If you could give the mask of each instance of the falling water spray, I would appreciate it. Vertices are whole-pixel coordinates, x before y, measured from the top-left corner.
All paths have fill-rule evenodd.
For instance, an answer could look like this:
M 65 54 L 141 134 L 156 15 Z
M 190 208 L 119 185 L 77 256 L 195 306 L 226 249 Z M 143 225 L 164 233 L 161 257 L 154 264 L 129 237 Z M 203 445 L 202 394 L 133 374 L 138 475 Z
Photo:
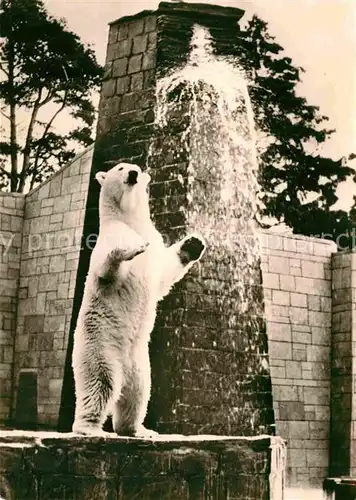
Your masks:
M 249 435 L 270 432 L 273 418 L 261 272 L 261 256 L 256 219 L 259 209 L 258 165 L 255 147 L 256 142 L 253 116 L 246 77 L 234 58 L 217 56 L 214 52 L 214 42 L 208 29 L 196 24 L 193 28 L 188 59 L 183 66 L 175 68 L 158 79 L 156 87 L 156 107 L 155 112 L 156 140 L 152 144 L 149 161 L 154 180 L 155 158 L 165 161 L 162 157 L 162 145 L 171 158 L 168 162 L 172 183 L 184 196 L 170 192 L 165 196 L 169 204 L 174 197 L 182 201 L 178 212 L 183 216 L 185 232 L 199 232 L 207 240 L 207 251 L 192 285 L 201 289 L 191 289 L 188 280 L 186 287 L 186 307 L 183 319 L 176 327 L 177 336 L 173 341 L 180 346 L 183 361 L 187 356 L 195 360 L 202 354 L 201 361 L 187 361 L 190 370 L 195 371 L 199 377 L 204 373 L 214 373 L 214 388 L 210 387 L 208 381 L 201 384 L 209 390 L 218 388 L 223 396 L 210 411 L 212 416 L 215 412 L 217 421 L 225 422 L 224 432 L 242 433 Z M 213 424 L 204 423 L 199 431 L 204 432 L 219 428 Z M 225 356 L 227 376 L 221 373 L 220 358 Z M 189 333 L 191 326 L 198 336 L 192 339 Z M 208 350 L 206 355 L 198 351 L 202 346 Z M 173 212 L 168 206 L 167 213 Z
M 205 27 L 194 25 L 190 56 L 186 65 L 182 68 L 174 71 L 157 82 L 157 94 L 156 125 L 161 128 L 169 125 L 170 115 L 181 108 L 185 109 L 184 114 L 189 116 L 189 123 L 182 137 L 183 148 L 189 152 L 187 204 L 184 208 L 188 228 L 202 233 L 208 242 L 210 249 L 216 259 L 224 262 L 231 253 L 236 257 L 234 264 L 229 270 L 229 276 L 222 275 L 217 268 L 217 281 L 216 286 L 225 287 L 225 291 L 234 292 L 237 306 L 241 312 L 246 311 L 251 298 L 248 294 L 249 285 L 253 285 L 256 264 L 260 258 L 260 251 L 255 219 L 258 209 L 258 166 L 255 150 L 255 136 L 252 110 L 245 78 L 242 71 L 233 60 L 213 55 L 213 47 L 209 32 Z M 227 290 L 224 278 L 232 282 L 233 290 Z M 233 272 L 235 280 L 230 280 Z

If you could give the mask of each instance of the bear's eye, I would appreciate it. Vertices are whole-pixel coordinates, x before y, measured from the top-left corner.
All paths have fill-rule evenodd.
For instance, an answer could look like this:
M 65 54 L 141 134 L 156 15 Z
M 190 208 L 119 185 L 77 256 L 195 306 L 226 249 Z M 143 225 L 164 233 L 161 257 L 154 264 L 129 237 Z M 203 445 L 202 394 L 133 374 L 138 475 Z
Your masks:
M 121 167 L 117 170 L 122 171 L 123 169 L 123 167 Z

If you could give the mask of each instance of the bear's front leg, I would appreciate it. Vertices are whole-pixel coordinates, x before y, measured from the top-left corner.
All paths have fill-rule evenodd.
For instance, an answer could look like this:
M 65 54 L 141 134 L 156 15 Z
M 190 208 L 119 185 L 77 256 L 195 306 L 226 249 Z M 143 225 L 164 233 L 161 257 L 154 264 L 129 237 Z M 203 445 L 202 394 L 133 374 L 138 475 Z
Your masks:
M 107 226 L 105 234 L 100 234 L 96 245 L 92 253 L 91 260 L 91 266 L 95 274 L 104 282 L 111 282 L 115 277 L 122 262 L 130 261 L 142 253 L 145 252 L 149 244 L 137 233 L 124 223 L 118 223 Z
M 168 294 L 171 288 L 176 282 L 180 281 L 196 261 L 197 262 L 203 256 L 206 246 L 204 241 L 200 236 L 192 235 L 188 235 L 182 240 L 169 247 L 164 254 L 164 265 L 162 266 L 162 270 L 160 282 L 160 288 L 161 298 Z

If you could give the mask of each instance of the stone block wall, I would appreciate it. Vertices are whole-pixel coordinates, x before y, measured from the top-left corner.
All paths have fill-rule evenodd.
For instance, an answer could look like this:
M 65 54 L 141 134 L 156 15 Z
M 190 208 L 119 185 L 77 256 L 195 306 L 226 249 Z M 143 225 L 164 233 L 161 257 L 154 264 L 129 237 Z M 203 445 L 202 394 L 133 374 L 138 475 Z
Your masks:
M 24 205 L 25 199 L 23 195 L 12 193 L 4 193 L 0 192 L 0 425 L 9 420 L 11 407 L 12 378 L 13 374 L 13 361 L 17 304 L 17 296 L 19 277 Z
M 155 13 L 148 12 L 113 23 L 110 28 L 105 78 L 101 95 L 96 145 L 25 198 L 0 194 L 0 236 L 16 234 L 8 255 L 4 255 L 4 239 L 0 240 L 1 251 L 0 274 L 5 294 L 0 293 L 1 369 L 2 420 L 7 418 L 9 411 L 12 373 L 15 383 L 13 418 L 20 426 L 26 424 L 27 413 L 18 410 L 26 406 L 26 389 L 19 387 L 20 375 L 33 374 L 36 388 L 38 423 L 48 426 L 60 426 L 61 430 L 70 430 L 74 411 L 74 388 L 71 367 L 72 343 L 92 247 L 84 242 L 98 231 L 99 186 L 93 175 L 99 170 L 107 170 L 119 161 L 133 162 L 152 170 L 151 202 L 155 223 L 171 242 L 186 232 L 186 222 L 180 209 L 186 200 L 185 179 L 188 159 L 186 151 L 172 145 L 172 138 L 181 137 L 186 125 L 178 115 L 167 135 L 157 133 L 154 125 L 156 78 L 186 59 L 193 25 L 197 20 L 191 6 L 163 3 Z M 268 342 L 277 433 L 288 440 L 288 482 L 292 485 L 319 485 L 328 474 L 330 426 L 331 422 L 335 471 L 355 469 L 355 406 L 353 390 L 355 343 L 355 255 L 336 255 L 333 259 L 333 290 L 331 271 L 332 253 L 337 250 L 333 243 L 290 235 L 263 234 L 263 291 L 259 282 L 254 291 L 259 304 L 266 302 Z M 213 264 L 190 272 L 183 285 L 176 287 L 160 308 L 151 348 L 153 372 L 153 395 L 148 417 L 149 424 L 167 432 L 205 433 L 210 432 L 239 434 L 245 432 L 231 413 L 244 407 L 238 383 L 245 378 L 234 371 L 244 357 L 244 329 L 227 330 L 229 314 L 221 314 L 221 305 L 200 286 L 215 270 Z M 198 21 L 210 29 L 220 53 L 229 53 L 231 40 L 238 30 L 236 21 L 243 11 L 220 9 L 224 24 L 229 19 L 229 29 L 216 25 L 215 7 L 206 6 Z M 257 395 L 256 405 L 271 423 L 270 389 L 258 392 L 251 386 Z M 267 353 L 264 319 L 252 326 L 261 331 L 259 352 Z M 16 349 L 12 360 L 15 325 L 16 329 Z M 269 380 L 268 364 L 263 378 Z M 330 415 L 330 392 L 334 396 Z M 339 434 L 340 422 L 347 424 Z M 219 408 L 213 415 L 212 406 Z
M 339 253 L 332 256 L 332 339 L 331 392 L 332 396 L 331 415 L 331 460 L 330 469 L 333 476 L 356 474 L 356 362 L 355 358 L 356 350 L 356 253 Z
M 129 160 L 140 165 L 145 166 L 153 124 L 154 116 L 155 73 L 156 57 L 157 28 L 155 15 L 137 16 L 133 19 L 123 19 L 111 25 L 106 56 L 105 75 L 100 98 L 97 134 L 97 141 L 95 146 L 94 161 L 97 169 L 103 168 L 107 170 L 112 162 Z
M 88 188 L 92 155 L 90 147 L 45 183 L 26 196 L 21 254 L 21 261 L 18 296 L 15 355 L 14 360 L 14 396 L 13 421 L 19 425 L 26 425 L 27 415 L 20 410 L 26 406 L 26 389 L 19 386 L 20 374 L 25 373 L 32 373 L 37 381 L 38 403 L 38 424 L 56 425 L 58 418 L 69 330 L 83 226 L 84 211 Z
M 331 254 L 336 251 L 336 246 L 331 242 L 292 235 L 281 235 L 270 233 L 262 233 L 262 242 L 264 247 L 263 268 L 263 277 L 266 305 L 267 325 L 276 427 L 276 433 L 288 440 L 288 483 L 295 486 L 306 484 L 313 486 L 321 486 L 323 478 L 328 475 L 329 460 L 331 339 Z

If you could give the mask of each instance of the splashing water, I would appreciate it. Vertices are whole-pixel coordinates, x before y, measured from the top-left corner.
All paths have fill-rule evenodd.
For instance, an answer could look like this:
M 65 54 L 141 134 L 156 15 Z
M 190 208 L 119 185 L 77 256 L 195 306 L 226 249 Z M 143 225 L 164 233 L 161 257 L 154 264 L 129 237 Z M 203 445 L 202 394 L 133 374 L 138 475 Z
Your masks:
M 175 69 L 158 80 L 156 88 L 156 135 L 151 144 L 148 163 L 152 166 L 153 180 L 157 169 L 158 194 L 162 224 L 178 221 L 176 226 L 202 234 L 207 242 L 207 251 L 193 284 L 186 282 L 187 301 L 186 315 L 177 329 L 183 358 L 187 355 L 188 367 L 198 375 L 209 372 L 217 375 L 215 387 L 225 397 L 211 410 L 212 420 L 202 421 L 198 432 L 217 432 L 212 421 L 216 411 L 216 421 L 224 420 L 224 432 L 250 435 L 266 432 L 271 422 L 272 405 L 269 372 L 260 268 L 260 250 L 256 219 L 259 209 L 258 166 L 255 151 L 256 140 L 251 106 L 244 74 L 234 60 L 214 55 L 213 41 L 208 30 L 202 26 L 194 25 L 189 58 L 183 67 Z M 185 336 L 191 325 L 200 324 L 197 334 Z M 228 376 L 223 376 L 220 361 L 224 355 Z M 210 349 L 212 354 L 196 357 L 195 352 Z M 196 364 L 190 363 L 188 350 L 200 362 Z M 179 204 L 184 216 L 175 218 Z M 198 386 L 211 391 L 207 381 Z M 171 220 L 166 214 L 174 215 Z
M 214 253 L 214 260 L 223 264 L 221 268 L 217 266 L 214 279 L 216 289 L 229 287 L 236 299 L 236 305 L 242 314 L 251 304 L 250 288 L 256 283 L 256 268 L 260 255 L 259 242 L 254 219 L 258 210 L 258 188 L 257 175 L 258 167 L 255 151 L 255 137 L 252 111 L 245 77 L 235 62 L 213 55 L 213 47 L 209 31 L 195 24 L 192 37 L 190 57 L 186 65 L 157 81 L 156 125 L 161 128 L 168 127 L 173 117 L 187 118 L 189 122 L 181 137 L 182 149 L 189 151 L 189 163 L 186 181 L 188 188 L 186 214 L 188 228 L 201 233 L 207 240 L 210 254 Z

